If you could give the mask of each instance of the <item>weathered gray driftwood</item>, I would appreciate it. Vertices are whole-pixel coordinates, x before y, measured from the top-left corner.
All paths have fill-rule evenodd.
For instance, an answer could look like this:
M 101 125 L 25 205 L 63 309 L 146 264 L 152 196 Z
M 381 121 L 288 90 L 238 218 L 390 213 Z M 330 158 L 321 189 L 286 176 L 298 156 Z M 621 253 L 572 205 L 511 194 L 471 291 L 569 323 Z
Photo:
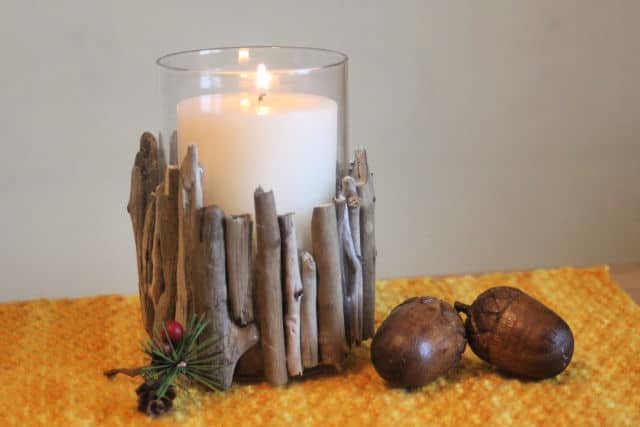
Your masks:
M 163 207 L 161 204 L 160 197 L 164 190 L 164 184 L 160 183 L 153 194 L 153 198 L 150 197 L 149 201 L 153 200 L 154 207 L 153 212 L 151 236 L 151 252 L 150 261 L 147 265 L 147 274 L 152 275 L 147 289 L 149 297 L 153 304 L 153 317 L 151 320 L 154 332 L 156 331 L 155 327 L 156 321 L 160 321 L 160 317 L 156 311 L 157 306 L 159 299 L 165 288 L 164 279 L 162 268 L 162 262 L 161 243 L 162 225 L 160 222 L 160 212 Z
M 161 217 L 164 213 L 162 210 L 166 208 L 163 201 L 159 199 L 164 191 L 164 183 L 160 183 L 156 189 L 154 196 L 149 198 L 149 201 L 154 200 L 153 218 L 151 226 L 153 227 L 151 231 L 153 234 L 151 238 L 151 258 L 147 264 L 147 274 L 151 273 L 151 282 L 147 284 L 147 289 L 148 299 L 153 303 L 153 317 L 150 319 L 154 335 L 162 331 L 163 314 L 158 312 L 160 297 L 165 291 L 164 275 L 162 273 L 162 250 L 161 250 L 163 230 L 162 229 Z
M 288 372 L 290 376 L 297 376 L 302 375 L 303 371 L 301 356 L 301 349 L 300 338 L 301 330 L 300 307 L 303 290 L 298 259 L 298 251 L 296 237 L 295 221 L 293 212 L 278 216 L 282 246 L 282 264 L 284 295 L 284 321 Z
M 257 300 L 261 304 L 256 308 L 258 309 L 261 344 L 264 360 L 264 369 L 267 380 L 274 385 L 285 385 L 288 380 L 287 374 L 283 320 L 281 272 L 281 242 L 275 203 L 273 192 L 265 192 L 259 187 L 254 194 L 257 248 L 256 265 L 257 280 L 256 285 Z
M 343 242 L 345 231 L 345 227 L 344 220 L 348 222 L 346 206 L 346 200 L 340 190 L 334 199 L 336 215 L 336 224 L 338 235 L 338 257 L 340 269 L 343 308 L 345 328 L 345 335 L 348 346 L 351 346 L 351 330 L 353 326 L 353 321 L 352 316 L 354 311 L 353 304 L 354 306 L 353 295 L 348 292 L 347 281 L 345 251 L 345 246 Z
M 357 183 L 357 190 L 360 201 L 360 233 L 362 256 L 363 282 L 363 340 L 372 337 L 375 329 L 375 271 L 377 251 L 375 243 L 375 196 L 373 184 L 373 175 L 369 169 L 366 152 L 362 147 L 355 150 L 355 158 L 352 170 L 352 175 Z
M 223 358 L 223 366 L 219 368 L 222 389 L 228 389 L 232 383 L 234 370 L 237 362 L 241 355 L 258 342 L 259 336 L 258 330 L 255 324 L 250 324 L 244 327 L 237 326 L 231 319 L 228 309 L 224 231 L 224 214 L 221 208 L 214 206 L 199 209 L 197 216 L 197 221 L 199 230 L 195 258 L 191 268 L 194 269 L 193 276 L 196 280 L 193 284 L 193 309 L 195 313 L 203 313 L 209 321 L 205 335 L 206 337 L 216 335 L 222 337 L 221 348 L 211 350 L 222 350 Z
M 136 246 L 140 298 L 144 327 L 150 335 L 159 333 L 165 320 L 174 318 L 185 325 L 194 314 L 204 313 L 210 321 L 206 334 L 224 337 L 215 351 L 221 351 L 225 362 L 221 371 L 221 387 L 229 388 L 235 374 L 244 379 L 265 378 L 274 385 L 285 385 L 289 376 L 310 375 L 332 366 L 341 371 L 348 348 L 373 335 L 374 323 L 376 249 L 374 227 L 375 198 L 372 177 L 364 149 L 357 149 L 348 175 L 338 181 L 338 193 L 334 202 L 314 208 L 311 224 L 313 254 L 298 251 L 293 213 L 277 216 L 274 194 L 258 188 L 254 194 L 257 252 L 253 259 L 252 219 L 249 214 L 225 217 L 221 207 L 203 207 L 202 171 L 199 164 L 197 146 L 190 146 L 180 168 L 165 165 L 162 149 L 151 133 L 144 133 L 131 175 L 131 191 L 127 208 L 131 216 Z M 176 139 L 172 134 L 169 155 L 175 157 Z
M 345 355 L 348 350 L 346 342 L 344 316 L 341 270 L 339 255 L 339 242 L 337 230 L 335 206 L 331 203 L 315 207 L 312 214 L 312 239 L 313 253 L 317 264 L 318 284 L 317 294 L 318 335 L 320 363 L 333 366 L 341 372 Z
M 153 329 L 155 334 L 161 333 L 163 324 L 166 320 L 175 319 L 175 308 L 177 280 L 178 225 L 178 197 L 180 186 L 180 170 L 174 166 L 167 166 L 164 181 L 156 195 L 156 223 L 154 239 L 158 240 L 162 269 L 162 280 L 153 281 L 163 288 L 154 290 L 155 315 Z
M 357 184 L 355 180 L 352 176 L 345 176 L 342 180 L 342 192 L 347 201 L 347 205 L 349 216 L 349 222 L 355 250 L 357 255 L 361 257 L 362 253 L 361 249 L 360 228 L 360 199 L 357 192 Z
M 170 138 L 169 147 L 169 159 L 171 164 L 177 164 L 178 162 L 178 139 L 177 132 L 173 131 Z
M 319 364 L 318 355 L 318 336 L 317 313 L 316 307 L 317 303 L 317 287 L 316 264 L 311 254 L 305 251 L 301 253 L 300 258 L 303 292 L 301 302 L 301 356 L 304 369 L 315 367 Z
M 145 227 L 145 218 L 149 204 L 149 199 L 156 188 L 162 177 L 162 164 L 159 160 L 159 148 L 157 140 L 151 133 L 145 131 L 140 138 L 139 149 L 136 155 L 131 175 L 131 185 L 129 201 L 127 207 L 132 222 L 136 251 L 140 302 L 144 327 L 151 335 L 153 327 L 153 302 L 148 289 L 149 281 L 145 281 L 146 261 L 151 262 L 151 257 L 145 258 L 143 251 L 143 231 Z
M 154 314 L 154 306 L 153 299 L 151 292 L 153 277 L 153 239 L 155 224 L 155 213 L 156 209 L 155 196 L 153 192 L 148 195 L 146 210 L 144 218 L 141 243 L 142 247 L 142 280 L 140 288 L 143 299 L 141 299 L 141 304 L 145 328 L 150 333 L 152 333 Z
M 198 161 L 198 153 L 197 146 L 190 144 L 180 169 L 180 186 L 178 207 L 179 211 L 179 230 L 177 276 L 176 313 L 176 320 L 185 325 L 193 314 L 193 302 L 192 287 L 195 279 L 194 271 L 191 267 L 194 263 L 192 258 L 196 252 L 196 244 L 198 237 L 197 211 L 203 207 L 202 178 L 202 171 Z
M 363 313 L 363 283 L 362 260 L 361 244 L 360 221 L 360 199 L 357 192 L 357 185 L 354 178 L 350 176 L 345 176 L 342 181 L 342 191 L 347 200 L 348 218 L 353 246 L 354 255 L 351 252 L 351 247 L 347 248 L 351 262 L 350 279 L 353 287 L 354 299 L 354 317 L 358 326 L 355 330 L 357 334 L 354 338 L 358 346 L 364 338 Z M 355 258 L 359 265 L 355 265 Z
M 360 308 L 362 305 L 362 269 L 359 257 L 356 252 L 352 237 L 346 198 L 340 193 L 334 200 L 336 209 L 342 281 L 346 338 L 349 345 L 359 345 L 362 340 L 362 312 Z
M 253 321 L 253 263 L 252 256 L 253 232 L 253 222 L 249 214 L 228 216 L 225 219 L 227 266 L 227 274 L 229 293 L 229 302 L 232 318 L 240 325 L 245 325 Z

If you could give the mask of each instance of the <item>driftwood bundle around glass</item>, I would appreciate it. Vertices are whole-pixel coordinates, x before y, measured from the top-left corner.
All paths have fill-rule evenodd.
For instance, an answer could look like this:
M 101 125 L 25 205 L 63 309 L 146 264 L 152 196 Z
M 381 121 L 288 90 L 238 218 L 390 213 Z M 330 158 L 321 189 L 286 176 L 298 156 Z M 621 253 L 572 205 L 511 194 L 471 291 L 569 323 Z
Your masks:
M 289 213 L 278 215 L 273 192 L 257 188 L 254 194 L 255 214 L 225 215 L 221 206 L 203 206 L 202 170 L 199 164 L 197 146 L 190 146 L 179 168 L 165 165 L 162 148 L 151 133 L 143 133 L 133 167 L 128 208 L 132 221 L 136 248 L 142 317 L 145 329 L 151 335 L 160 333 L 164 320 L 175 319 L 184 324 L 192 315 L 204 313 L 209 321 L 208 336 L 216 335 L 222 338 L 216 349 L 224 354 L 224 367 L 219 371 L 222 387 L 228 388 L 235 377 L 265 379 L 276 386 L 286 384 L 289 377 L 304 375 L 322 366 L 331 366 L 340 371 L 350 347 L 373 336 L 374 326 L 376 249 L 375 244 L 374 209 L 375 200 L 372 178 L 364 148 L 356 150 L 354 160 L 337 186 L 336 199 L 313 209 L 311 224 L 295 224 L 295 214 Z M 313 254 L 298 249 L 295 226 L 311 228 Z M 254 220 L 256 233 L 254 250 Z

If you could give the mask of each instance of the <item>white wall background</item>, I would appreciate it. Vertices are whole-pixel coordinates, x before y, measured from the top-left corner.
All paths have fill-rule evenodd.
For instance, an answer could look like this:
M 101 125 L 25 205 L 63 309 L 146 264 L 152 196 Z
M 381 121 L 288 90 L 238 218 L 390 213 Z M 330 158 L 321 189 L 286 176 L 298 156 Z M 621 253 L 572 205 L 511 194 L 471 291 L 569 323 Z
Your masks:
M 350 54 L 351 143 L 367 145 L 377 175 L 379 256 L 379 277 L 629 261 L 640 259 L 640 1 L 531 0 L 525 1 L 221 1 L 3 1 L 0 16 L 0 200 L 0 300 L 137 291 L 133 242 L 126 210 L 130 168 L 140 132 L 156 128 L 154 59 L 163 53 L 190 48 L 245 44 L 282 44 L 328 47 Z

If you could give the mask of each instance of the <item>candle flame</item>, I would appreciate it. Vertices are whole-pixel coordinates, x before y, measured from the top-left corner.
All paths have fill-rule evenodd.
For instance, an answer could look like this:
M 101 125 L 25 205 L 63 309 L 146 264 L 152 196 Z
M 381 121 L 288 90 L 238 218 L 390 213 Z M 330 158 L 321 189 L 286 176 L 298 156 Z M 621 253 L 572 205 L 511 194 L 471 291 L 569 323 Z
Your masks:
M 240 103 L 241 107 L 248 107 L 250 106 L 250 102 L 249 99 L 244 98 L 240 100 Z
M 259 90 L 269 90 L 269 85 L 271 78 L 270 73 L 267 73 L 266 66 L 262 63 L 257 66 L 256 83 L 256 88 Z
M 239 49 L 238 52 L 238 63 L 244 63 L 248 61 L 250 57 L 248 49 Z

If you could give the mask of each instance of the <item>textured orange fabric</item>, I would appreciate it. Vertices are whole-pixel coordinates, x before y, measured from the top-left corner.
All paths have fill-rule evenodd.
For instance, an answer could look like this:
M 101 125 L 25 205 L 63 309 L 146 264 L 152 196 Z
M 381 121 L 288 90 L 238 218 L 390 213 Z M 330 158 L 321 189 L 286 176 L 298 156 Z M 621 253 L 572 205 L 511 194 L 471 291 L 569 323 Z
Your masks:
M 463 425 L 640 426 L 640 309 L 609 277 L 608 268 L 602 268 L 542 270 L 528 273 L 498 273 L 475 277 L 397 279 L 378 282 L 376 319 L 379 324 L 394 306 L 410 296 L 427 295 L 470 303 L 481 291 L 498 284 L 517 286 L 555 310 L 569 323 L 575 335 L 575 353 L 569 368 L 556 378 L 537 382 L 528 382 L 502 376 L 466 349 L 460 368 L 449 376 L 413 392 L 388 388 L 374 370 L 369 359 L 369 343 L 354 350 L 344 373 L 295 381 L 285 388 L 274 388 L 266 384 L 234 385 L 230 391 L 207 393 L 194 389 L 176 399 L 177 409 L 155 421 L 137 412 L 134 390 L 141 380 L 120 376 L 108 381 L 102 374 L 103 369 L 142 365 L 146 361 L 139 344 L 143 338 L 137 296 L 102 296 L 89 298 L 16 302 L 0 304 L 0 343 L 3 355 L 0 361 L 0 425 L 72 426 L 77 425 L 178 425 L 201 426 L 226 425 L 312 425 L 335 426 L 362 425 Z

